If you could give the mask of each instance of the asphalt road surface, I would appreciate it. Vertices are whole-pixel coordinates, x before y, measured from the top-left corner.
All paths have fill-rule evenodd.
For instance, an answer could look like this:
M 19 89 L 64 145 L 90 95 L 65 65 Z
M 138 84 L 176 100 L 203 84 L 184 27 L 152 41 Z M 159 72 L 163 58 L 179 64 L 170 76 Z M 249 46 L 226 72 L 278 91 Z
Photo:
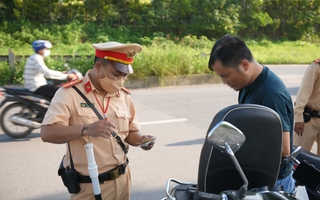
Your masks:
M 158 200 L 165 197 L 165 188 L 167 179 L 172 178 L 188 182 L 196 182 L 199 154 L 208 128 L 215 114 L 224 107 L 237 103 L 237 93 L 223 84 L 206 84 L 202 85 L 141 89 L 132 90 L 132 97 L 135 103 L 138 117 L 141 124 L 143 134 L 149 134 L 157 137 L 156 144 L 151 151 L 145 151 L 137 147 L 130 147 L 129 156 L 132 175 L 132 200 Z M 70 198 L 57 173 L 58 166 L 65 152 L 65 145 L 43 143 L 39 136 L 39 128 L 26 138 L 14 139 L 7 136 L 0 130 L 0 199 L 11 200 L 62 200 Z M 307 65 L 282 65 L 280 66 L 268 66 L 273 70 L 284 80 L 294 100 Z M 315 145 L 312 151 L 315 152 Z

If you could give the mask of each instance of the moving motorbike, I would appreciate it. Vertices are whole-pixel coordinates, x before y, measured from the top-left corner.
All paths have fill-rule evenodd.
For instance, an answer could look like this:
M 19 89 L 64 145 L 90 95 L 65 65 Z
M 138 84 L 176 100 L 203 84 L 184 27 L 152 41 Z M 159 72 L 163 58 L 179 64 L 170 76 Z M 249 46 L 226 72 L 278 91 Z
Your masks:
M 0 104 L 0 108 L 4 107 L 0 115 L 0 123 L 1 127 L 5 134 L 11 137 L 16 138 L 21 138 L 25 137 L 30 134 L 33 130 L 41 127 L 41 124 L 45 114 L 50 104 L 51 98 L 40 95 L 34 93 L 24 88 L 10 87 L 3 87 L 0 91 L 0 95 L 3 99 Z M 82 79 L 82 75 L 77 69 L 72 69 L 67 72 L 67 74 L 74 73 L 78 76 L 79 79 Z
M 278 114 L 265 106 L 249 104 L 238 104 L 224 108 L 216 114 L 207 132 L 205 141 L 202 148 L 199 161 L 198 176 L 197 183 L 182 182 L 173 178 L 168 179 L 166 186 L 166 197 L 161 200 L 235 200 L 239 199 L 246 200 L 265 200 L 269 199 L 280 200 L 285 200 L 298 199 L 291 195 L 284 193 L 281 187 L 274 187 L 280 167 L 281 161 L 282 139 L 282 125 Z M 299 147 L 284 161 L 291 162 L 300 155 L 302 151 Z M 300 186 L 307 184 L 300 182 Z

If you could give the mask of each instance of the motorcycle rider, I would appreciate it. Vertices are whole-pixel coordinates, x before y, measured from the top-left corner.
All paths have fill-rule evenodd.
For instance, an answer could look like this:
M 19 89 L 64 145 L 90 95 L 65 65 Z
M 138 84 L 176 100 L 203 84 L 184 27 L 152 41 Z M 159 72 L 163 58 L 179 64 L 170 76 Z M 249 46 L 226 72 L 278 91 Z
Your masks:
M 72 74 L 67 74 L 63 72 L 52 70 L 47 67 L 43 59 L 50 55 L 50 50 L 52 46 L 51 42 L 44 40 L 37 40 L 32 43 L 32 47 L 35 53 L 29 57 L 26 63 L 24 70 L 24 87 L 33 93 L 49 97 L 51 100 L 54 95 L 57 90 L 58 90 L 59 86 L 53 85 L 48 84 L 46 78 L 58 80 L 73 80 L 78 78 L 76 74 L 70 73 Z

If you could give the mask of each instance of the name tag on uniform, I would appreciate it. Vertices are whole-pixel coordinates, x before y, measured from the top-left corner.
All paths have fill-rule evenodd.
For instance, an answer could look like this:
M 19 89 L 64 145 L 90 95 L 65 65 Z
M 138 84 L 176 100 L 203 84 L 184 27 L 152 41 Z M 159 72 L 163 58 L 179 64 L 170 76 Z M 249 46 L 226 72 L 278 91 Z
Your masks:
M 91 107 L 86 103 L 80 103 L 80 106 L 85 108 L 86 107 Z M 93 105 L 94 105 L 94 104 L 93 103 Z

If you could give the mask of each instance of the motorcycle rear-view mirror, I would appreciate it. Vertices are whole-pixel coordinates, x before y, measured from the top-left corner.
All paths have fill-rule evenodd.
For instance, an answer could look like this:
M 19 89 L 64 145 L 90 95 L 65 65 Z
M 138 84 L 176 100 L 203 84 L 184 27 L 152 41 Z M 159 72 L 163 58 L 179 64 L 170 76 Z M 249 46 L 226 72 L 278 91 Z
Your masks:
M 241 146 L 242 146 L 246 139 L 242 131 L 230 123 L 225 121 L 221 121 L 215 126 L 212 129 L 209 133 L 207 139 L 213 146 L 217 148 L 224 153 L 228 154 L 232 160 L 236 167 L 240 175 L 244 182 L 244 185 L 240 187 L 238 191 L 237 192 L 241 197 L 245 197 L 247 193 L 248 181 L 245 175 L 234 154 L 237 150 L 239 150 Z
M 208 134 L 207 140 L 213 145 L 221 151 L 225 153 L 227 153 L 226 145 L 227 143 L 234 153 L 235 152 L 240 149 L 241 145 L 242 146 L 246 139 L 244 133 L 236 127 L 230 123 L 225 121 L 221 121 L 211 129 L 211 130 Z

